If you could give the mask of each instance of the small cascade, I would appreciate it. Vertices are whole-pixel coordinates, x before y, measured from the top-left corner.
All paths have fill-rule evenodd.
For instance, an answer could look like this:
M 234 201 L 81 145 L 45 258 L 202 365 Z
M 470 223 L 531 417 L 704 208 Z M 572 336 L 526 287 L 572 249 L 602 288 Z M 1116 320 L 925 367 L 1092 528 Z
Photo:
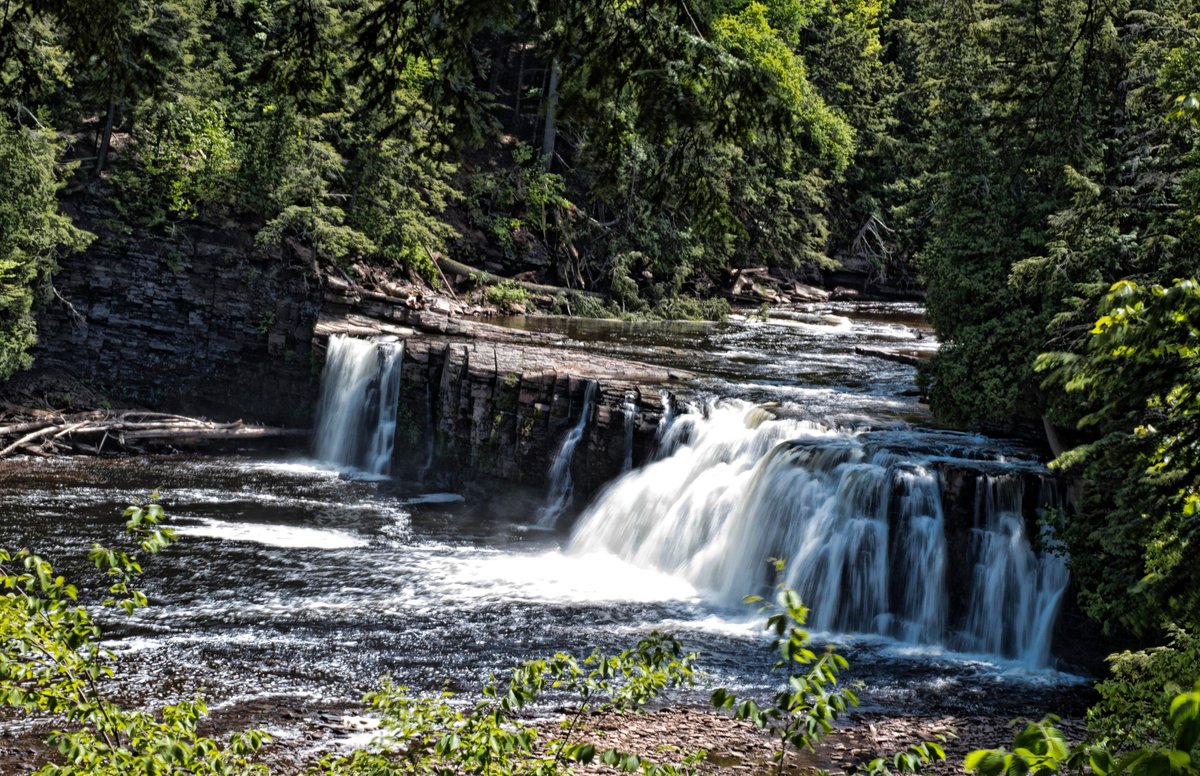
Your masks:
M 923 466 L 912 464 L 895 469 L 895 481 L 899 502 L 896 520 L 900 534 L 907 537 L 907 541 L 895 544 L 892 561 L 899 587 L 898 621 L 893 630 L 901 640 L 922 643 L 939 643 L 947 626 L 948 604 L 945 581 L 946 577 L 947 551 L 940 487 L 937 477 Z
M 337 335 L 330 338 L 322 379 L 313 449 L 316 457 L 333 465 L 358 469 L 372 476 L 386 477 L 389 473 L 394 450 L 402 364 L 404 351 L 403 343 L 377 342 Z
M 788 560 L 783 583 L 797 590 L 810 610 L 810 624 L 817 630 L 875 633 L 909 642 L 970 648 L 1045 666 L 1049 658 L 1049 634 L 1066 579 L 1061 557 L 1035 555 L 1024 537 L 1019 495 L 1008 492 L 1021 477 L 994 477 L 979 485 L 989 504 L 980 505 L 979 519 L 995 528 L 978 530 L 978 557 L 985 559 L 970 592 L 970 611 L 960 624 L 950 623 L 950 563 L 940 479 L 933 465 L 938 453 L 917 451 L 894 434 L 885 446 L 872 436 L 834 430 L 806 421 L 775 418 L 769 411 L 740 402 L 723 402 L 678 417 L 664 432 L 659 447 L 673 452 L 619 478 L 580 518 L 569 546 L 573 553 L 610 552 L 638 566 L 649 566 L 684 578 L 714 604 L 733 607 L 748 593 L 765 592 L 774 581 L 768 560 L 778 557 Z M 968 645 L 956 641 L 960 630 L 970 635 Z
M 680 436 L 672 433 L 677 417 L 676 400 L 668 390 L 663 389 L 660 394 L 663 410 L 655 435 L 655 449 L 651 458 L 652 461 L 660 460 L 673 454 L 681 440 Z M 695 411 L 700 411 L 697 407 Z
M 629 472 L 633 467 L 633 446 L 636 416 L 638 409 L 637 395 L 633 393 L 628 393 L 625 398 L 622 408 L 624 419 L 624 455 L 622 472 Z
M 417 479 L 419 483 L 426 483 L 433 468 L 436 429 L 434 427 L 434 416 L 430 383 L 427 379 L 424 388 L 424 419 L 425 423 L 424 428 L 424 461 L 418 473 Z
M 971 537 L 971 548 L 974 565 L 968 614 L 962 637 L 964 648 L 1018 659 L 1032 665 L 1044 664 L 1049 655 L 1049 645 L 1054 620 L 1068 581 L 1066 563 L 1061 554 L 1050 552 L 1036 556 L 1027 537 L 1023 512 L 1024 486 L 1022 479 L 1007 475 L 982 475 L 978 478 L 974 528 Z
M 1046 526 L 1041 530 L 1040 543 L 1043 551 L 1039 559 L 1039 585 L 1038 598 L 1035 606 L 1036 618 L 1033 629 L 1034 637 L 1027 648 L 1024 658 L 1027 663 L 1037 666 L 1049 664 L 1051 657 L 1051 645 L 1055 624 L 1070 581 L 1066 548 L 1053 534 L 1053 530 Z M 1063 501 L 1053 480 L 1042 479 L 1039 497 L 1042 517 L 1047 509 L 1058 509 L 1063 507 Z
M 577 422 L 570 430 L 564 440 L 554 460 L 549 473 L 550 484 L 546 505 L 538 512 L 537 525 L 543 528 L 553 528 L 569 504 L 573 491 L 573 481 L 571 473 L 571 466 L 575 450 L 586 429 L 594 407 L 598 385 L 597 381 L 589 381 L 586 385 L 583 402 Z

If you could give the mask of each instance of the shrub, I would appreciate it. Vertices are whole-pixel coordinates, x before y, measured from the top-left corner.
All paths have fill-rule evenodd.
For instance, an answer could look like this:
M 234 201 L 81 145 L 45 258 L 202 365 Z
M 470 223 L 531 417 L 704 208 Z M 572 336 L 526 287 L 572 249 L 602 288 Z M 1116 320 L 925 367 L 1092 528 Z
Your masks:
M 765 624 L 766 630 L 774 635 L 769 649 L 779 656 L 772 670 L 785 674 L 786 682 L 765 707 L 749 699 L 738 700 L 735 694 L 724 688 L 715 689 L 711 697 L 712 705 L 719 709 L 732 710 L 736 719 L 747 720 L 759 728 L 767 731 L 779 742 L 773 758 L 781 775 L 788 747 L 811 750 L 832 731 L 834 722 L 859 703 L 857 696 L 849 687 L 839 685 L 839 673 L 848 667 L 848 661 L 829 646 L 820 654 L 812 648 L 810 636 L 805 627 L 808 611 L 795 590 L 780 587 L 776 603 L 767 603 L 761 611 L 770 612 Z M 894 772 L 917 773 L 925 763 L 945 759 L 944 749 L 936 742 L 919 742 L 889 759 L 877 758 L 861 765 L 858 771 L 875 776 L 889 776 Z M 781 574 L 784 568 L 783 561 L 775 561 L 776 572 Z M 746 603 L 762 602 L 759 596 L 748 596 Z
M 523 305 L 528 301 L 528 292 L 516 283 L 509 280 L 485 287 L 483 292 L 484 298 L 489 304 L 503 308 L 508 308 Z
M 1057 718 L 1050 716 L 1037 723 L 1027 723 L 1014 737 L 1012 750 L 975 750 L 965 760 L 966 771 L 986 776 L 1049 776 L 1060 773 L 1093 774 L 1097 776 L 1194 776 L 1200 772 L 1197 755 L 1200 750 L 1200 680 L 1192 691 L 1179 693 L 1164 706 L 1170 734 L 1167 740 L 1127 750 L 1115 749 L 1103 744 L 1071 746 L 1055 724 Z
M 460 773 L 471 774 L 516 773 L 570 773 L 573 765 L 597 761 L 623 771 L 662 776 L 686 772 L 703 754 L 694 752 L 678 766 L 656 763 L 616 749 L 599 750 L 592 744 L 578 740 L 581 719 L 593 711 L 635 711 L 667 689 L 693 684 L 695 653 L 685 653 L 676 639 L 653 632 L 632 649 L 608 657 L 596 651 L 582 661 L 561 652 L 548 659 L 531 660 L 515 668 L 505 681 L 492 677 L 475 704 L 456 703 L 451 692 L 432 697 L 411 695 L 407 689 L 387 681 L 366 700 L 381 716 L 382 733 L 367 747 L 347 755 L 324 758 L 312 771 L 329 776 L 384 776 L 413 773 Z M 520 710 L 548 692 L 572 697 L 571 714 L 559 725 L 559 735 L 542 737 L 537 726 L 518 717 Z
M 38 771 L 39 776 L 122 776 L 126 774 L 208 774 L 226 776 L 266 772 L 248 760 L 268 738 L 257 730 L 234 734 L 224 743 L 197 734 L 197 725 L 207 711 L 201 698 L 167 706 L 157 715 L 123 708 L 107 697 L 102 684 L 114 674 L 112 653 L 101 645 L 101 632 L 88 610 L 77 603 L 77 589 L 56 574 L 48 562 L 26 550 L 14 553 L 0 549 L 0 584 L 6 593 L 0 598 L 0 703 L 30 713 L 51 713 L 66 721 L 69 732 L 54 730 L 48 740 L 66 764 L 47 765 Z M 154 501 L 131 506 L 125 511 L 128 548 L 114 549 L 94 545 L 89 557 L 111 581 L 104 604 L 130 613 L 146 605 L 146 596 L 133 585 L 142 571 L 137 551 L 155 555 L 176 540 L 171 530 L 161 526 L 163 511 Z

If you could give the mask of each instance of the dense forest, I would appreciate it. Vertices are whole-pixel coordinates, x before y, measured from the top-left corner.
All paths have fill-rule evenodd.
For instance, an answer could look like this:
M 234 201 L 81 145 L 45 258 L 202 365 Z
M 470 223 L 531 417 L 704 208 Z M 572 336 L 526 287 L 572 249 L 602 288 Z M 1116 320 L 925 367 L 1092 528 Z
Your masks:
M 455 0 L 9 0 L 0 7 L 0 380 L 30 365 L 35 305 L 52 298 L 57 260 L 97 239 L 65 216 L 64 199 L 86 197 L 109 204 L 106 236 L 170 231 L 193 218 L 252 229 L 262 247 L 296 244 L 343 268 L 364 260 L 439 284 L 436 256 L 606 297 L 591 312 L 686 317 L 720 313 L 718 298 L 734 268 L 771 266 L 808 273 L 847 258 L 870 261 L 881 276 L 918 275 L 942 350 L 921 372 L 922 386 L 936 415 L 961 426 L 1032 421 L 1044 427 L 1062 468 L 1083 481 L 1076 515 L 1059 520 L 1084 610 L 1113 633 L 1166 647 L 1120 657 L 1095 726 L 1106 735 L 1165 736 L 1157 714 L 1162 689 L 1185 687 L 1200 658 L 1200 314 L 1200 13 L 1193 0 L 651 0 L 610 3 Z

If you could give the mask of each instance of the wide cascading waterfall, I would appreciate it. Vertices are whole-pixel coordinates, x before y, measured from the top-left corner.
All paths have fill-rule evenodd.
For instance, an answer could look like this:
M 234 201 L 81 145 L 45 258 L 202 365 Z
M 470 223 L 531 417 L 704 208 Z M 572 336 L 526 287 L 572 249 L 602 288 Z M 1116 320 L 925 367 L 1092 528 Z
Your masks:
M 582 405 L 577 422 L 568 432 L 552 464 L 549 474 L 550 483 L 546 505 L 538 512 L 537 525 L 543 528 L 553 528 L 569 504 L 573 491 L 573 483 L 571 468 L 575 450 L 585 431 L 594 407 L 598 385 L 597 381 L 589 381 L 586 386 Z
M 1024 485 L 1021 479 L 1005 475 L 980 475 L 978 479 L 974 527 L 971 537 L 974 565 L 968 614 L 961 645 L 965 649 L 1017 658 L 1036 665 L 1048 658 L 1050 637 L 1054 620 L 1068 581 L 1065 559 L 1058 553 L 1045 553 L 1039 558 L 1033 551 L 1027 538 L 1023 511 Z
M 385 477 L 389 475 L 394 448 L 404 347 L 402 342 L 379 342 L 336 335 L 330 338 L 321 385 L 313 447 L 316 458 L 337 466 L 354 468 L 372 476 Z
M 661 438 L 659 447 L 673 452 L 613 482 L 580 518 L 569 545 L 572 553 L 609 552 L 635 564 L 653 567 L 685 578 L 712 604 L 733 607 L 748 593 L 758 593 L 777 580 L 797 590 L 810 609 L 810 625 L 821 630 L 880 634 L 910 642 L 976 649 L 1046 666 L 1053 616 L 1045 608 L 1065 586 L 1065 569 L 1057 556 L 1036 557 L 1023 532 L 1014 535 L 1010 519 L 992 516 L 1004 510 L 981 506 L 982 521 L 994 520 L 996 527 L 981 526 L 976 552 L 985 557 L 1003 539 L 1022 551 L 1003 571 L 1004 578 L 1031 590 L 1018 594 L 997 580 L 999 603 L 980 590 L 993 590 L 993 583 L 981 577 L 972 585 L 970 611 L 957 626 L 950 622 L 949 555 L 940 481 L 932 451 L 915 452 L 894 435 L 886 445 L 868 434 L 832 430 L 804 420 L 776 419 L 770 411 L 740 402 L 725 402 L 677 417 Z M 773 579 L 769 559 L 787 559 L 783 580 Z M 1008 492 L 996 487 L 987 489 L 993 500 Z M 996 634 L 979 626 L 985 616 Z

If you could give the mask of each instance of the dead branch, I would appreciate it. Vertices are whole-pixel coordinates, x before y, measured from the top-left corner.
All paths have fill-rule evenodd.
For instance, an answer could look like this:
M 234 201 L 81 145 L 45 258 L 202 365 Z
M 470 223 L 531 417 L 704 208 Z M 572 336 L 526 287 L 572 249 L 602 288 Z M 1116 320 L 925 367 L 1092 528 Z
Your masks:
M 16 423 L 0 428 L 0 443 L 7 437 L 12 441 L 0 451 L 0 459 L 17 451 L 45 456 L 48 442 L 51 450 L 59 450 L 58 440 L 63 440 L 78 450 L 97 453 L 114 440 L 125 450 L 141 451 L 133 442 L 137 440 L 198 440 L 261 439 L 275 437 L 297 437 L 307 435 L 307 430 L 245 425 L 241 420 L 225 423 L 167 413 L 131 410 L 118 413 L 96 411 Z M 78 440 L 100 435 L 98 443 L 93 447 Z
M 15 449 L 23 447 L 29 443 L 42 437 L 50 435 L 59 429 L 59 425 L 53 425 L 29 433 L 0 451 L 0 458 L 7 456 Z
M 483 270 L 469 266 L 445 257 L 439 257 L 435 260 L 441 270 L 450 272 L 460 276 L 473 278 L 477 282 L 483 285 L 495 285 L 501 283 L 510 282 L 528 291 L 535 293 L 553 295 L 562 292 L 568 292 L 595 298 L 603 298 L 603 295 L 590 291 L 557 287 L 504 278 Z

